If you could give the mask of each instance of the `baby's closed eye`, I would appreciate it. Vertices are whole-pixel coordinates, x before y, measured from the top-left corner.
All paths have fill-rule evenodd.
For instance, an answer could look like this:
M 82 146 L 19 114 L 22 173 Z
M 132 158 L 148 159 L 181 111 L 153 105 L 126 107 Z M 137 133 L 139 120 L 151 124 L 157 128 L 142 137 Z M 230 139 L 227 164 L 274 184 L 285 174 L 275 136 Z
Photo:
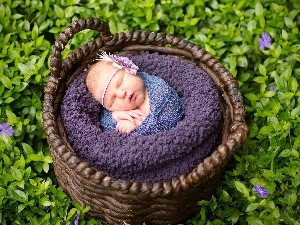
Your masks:
M 119 88 L 122 84 L 124 79 L 124 74 L 121 79 L 120 78 L 118 82 L 118 86 Z

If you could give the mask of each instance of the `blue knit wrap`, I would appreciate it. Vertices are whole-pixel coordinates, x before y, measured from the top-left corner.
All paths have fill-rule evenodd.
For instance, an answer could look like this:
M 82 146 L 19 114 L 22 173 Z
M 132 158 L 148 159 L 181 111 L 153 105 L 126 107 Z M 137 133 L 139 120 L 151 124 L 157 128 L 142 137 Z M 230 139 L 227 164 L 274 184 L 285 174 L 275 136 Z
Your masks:
M 148 92 L 150 105 L 150 113 L 138 128 L 133 131 L 132 134 L 147 135 L 153 134 L 159 132 L 166 131 L 176 126 L 178 122 L 182 117 L 184 113 L 184 106 L 182 101 L 174 89 L 169 86 L 164 80 L 157 76 L 151 75 L 147 73 L 143 72 L 139 72 L 138 74 L 142 79 L 144 83 L 145 87 Z M 101 127 L 103 131 L 111 131 L 116 129 L 116 122 L 113 118 L 111 112 L 103 108 L 100 114 L 100 119 Z

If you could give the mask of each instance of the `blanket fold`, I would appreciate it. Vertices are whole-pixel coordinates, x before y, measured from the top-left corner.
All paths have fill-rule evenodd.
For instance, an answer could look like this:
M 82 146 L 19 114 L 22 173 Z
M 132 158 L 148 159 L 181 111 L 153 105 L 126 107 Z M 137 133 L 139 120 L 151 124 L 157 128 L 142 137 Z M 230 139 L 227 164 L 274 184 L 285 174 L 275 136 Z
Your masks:
M 100 126 L 99 116 L 100 104 L 95 101 L 87 91 L 85 83 L 85 74 L 82 74 L 71 83 L 66 92 L 61 107 L 61 113 L 69 141 L 79 157 L 92 165 L 97 169 L 105 172 L 115 178 L 146 182 L 152 182 L 171 179 L 185 173 L 189 173 L 210 154 L 219 145 L 221 130 L 221 111 L 218 93 L 213 82 L 206 73 L 189 61 L 155 53 L 143 52 L 139 54 L 127 56 L 143 71 L 162 77 L 178 94 L 181 98 L 185 107 L 184 117 L 175 127 L 169 130 L 146 136 L 121 134 L 115 131 L 109 131 L 103 132 Z

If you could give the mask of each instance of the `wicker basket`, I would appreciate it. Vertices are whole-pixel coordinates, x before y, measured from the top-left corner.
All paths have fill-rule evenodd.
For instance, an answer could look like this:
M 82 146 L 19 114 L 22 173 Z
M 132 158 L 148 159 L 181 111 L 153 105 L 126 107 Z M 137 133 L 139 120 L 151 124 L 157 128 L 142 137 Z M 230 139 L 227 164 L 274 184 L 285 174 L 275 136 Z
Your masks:
M 218 183 L 221 179 L 226 164 L 236 149 L 244 143 L 248 136 L 248 128 L 245 122 L 245 116 L 242 98 L 237 83 L 227 69 L 212 56 L 193 43 L 164 33 L 141 31 L 122 33 L 112 35 L 104 22 L 98 19 L 81 19 L 74 22 L 63 32 L 59 36 L 55 43 L 51 59 L 51 74 L 45 90 L 43 109 L 43 123 L 53 159 L 54 169 L 58 183 L 68 194 L 74 200 L 82 204 L 92 206 L 87 216 L 98 218 L 105 224 L 141 224 L 145 221 L 147 225 L 154 224 L 177 224 L 186 220 L 195 214 L 199 209 L 197 201 L 210 198 L 214 192 Z M 151 183 L 135 182 L 113 178 L 104 172 L 96 170 L 88 163 L 81 160 L 69 144 L 60 114 L 60 105 L 65 91 L 68 85 L 87 65 L 90 60 L 95 57 L 95 52 L 100 48 L 109 52 L 128 53 L 138 53 L 142 51 L 156 52 L 174 56 L 183 56 L 187 59 L 192 61 L 209 75 L 215 83 L 222 99 L 223 117 L 223 129 L 222 142 L 215 151 L 194 169 L 191 173 L 182 175 L 171 180 Z M 77 33 L 85 29 L 91 29 L 100 32 L 102 36 L 84 45 L 72 53 L 63 61 L 61 54 L 69 40 Z

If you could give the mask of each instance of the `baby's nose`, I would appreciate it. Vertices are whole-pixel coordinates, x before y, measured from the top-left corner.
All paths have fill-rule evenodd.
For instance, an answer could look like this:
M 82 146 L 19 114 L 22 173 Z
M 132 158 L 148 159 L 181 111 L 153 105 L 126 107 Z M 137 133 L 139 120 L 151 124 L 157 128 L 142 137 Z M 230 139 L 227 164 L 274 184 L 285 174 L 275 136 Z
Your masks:
M 124 98 L 126 95 L 126 91 L 123 89 L 118 89 L 116 93 L 116 96 L 119 98 Z

